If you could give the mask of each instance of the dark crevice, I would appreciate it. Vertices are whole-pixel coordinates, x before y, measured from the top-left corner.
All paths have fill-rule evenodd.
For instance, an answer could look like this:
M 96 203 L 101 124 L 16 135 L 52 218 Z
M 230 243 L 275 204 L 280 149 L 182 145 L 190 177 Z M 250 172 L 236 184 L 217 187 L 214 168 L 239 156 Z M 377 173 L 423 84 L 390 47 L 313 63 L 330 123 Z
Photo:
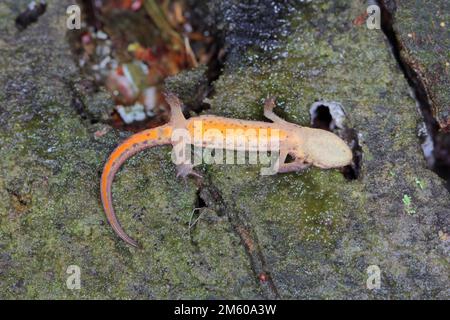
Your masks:
M 187 107 L 198 115 L 211 108 L 209 103 L 203 102 L 206 98 L 210 99 L 214 97 L 215 93 L 215 88 L 213 84 L 223 73 L 225 62 L 227 58 L 227 52 L 225 49 L 225 38 L 223 32 L 218 30 L 216 23 L 209 22 L 205 21 L 205 16 L 210 16 L 211 14 L 210 9 L 195 1 L 187 1 L 191 12 L 190 20 L 194 28 L 202 32 L 206 32 L 212 36 L 214 40 L 211 47 L 212 56 L 207 65 L 206 76 L 206 85 L 199 87 L 197 91 L 192 93 L 195 97 L 195 104 L 189 105 Z
M 428 91 L 420 76 L 409 62 L 403 58 L 401 52 L 405 50 L 393 27 L 394 23 L 394 16 L 397 9 L 395 0 L 377 0 L 381 10 L 381 28 L 391 46 L 392 52 L 409 85 L 413 92 L 426 126 L 427 132 L 430 136 L 434 144 L 434 148 L 432 156 L 433 160 L 428 162 L 434 164 L 430 169 L 434 171 L 441 177 L 447 180 L 447 189 L 450 190 L 450 157 L 448 157 L 450 148 L 450 133 L 441 132 L 439 125 L 433 114 L 433 107 L 430 101 Z
M 80 98 L 77 96 L 73 90 L 72 94 L 71 105 L 82 120 L 87 120 L 88 118 L 86 111 L 85 112 L 86 108 L 84 104 Z
M 333 118 L 332 117 L 330 112 L 329 107 L 322 105 L 316 109 L 316 115 L 312 120 L 312 127 L 330 131 L 330 125 Z
M 226 216 L 233 229 L 239 237 L 250 260 L 250 264 L 255 277 L 255 280 L 262 289 L 266 299 L 279 299 L 280 295 L 279 294 L 267 265 L 265 258 L 258 241 L 256 234 L 248 223 L 242 217 L 243 213 L 237 211 L 225 203 L 219 190 L 209 181 L 199 186 L 199 195 L 206 205 L 214 210 L 221 216 Z
M 393 27 L 394 20 L 393 15 L 396 9 L 394 1 L 382 1 L 378 1 L 382 13 L 381 18 L 382 22 L 381 24 L 382 30 L 386 36 L 391 46 L 393 54 L 413 91 L 418 102 L 428 130 L 433 137 L 439 132 L 439 126 L 436 120 L 433 116 L 432 107 L 428 98 L 426 87 L 413 67 L 408 64 L 401 56 L 401 52 L 403 48 L 402 44 L 397 36 Z M 389 8 L 388 10 L 387 2 L 389 2 Z
M 200 194 L 201 193 L 201 189 L 198 189 L 196 193 L 195 208 L 206 208 L 207 206 L 204 200 L 203 199 Z
M 359 141 L 358 135 L 356 130 L 351 128 L 345 128 L 342 133 L 342 138 L 349 144 L 353 154 L 353 160 L 351 165 L 342 168 L 342 172 L 345 178 L 349 180 L 355 180 L 359 178 L 361 171 L 363 155 L 363 151 Z
M 83 6 L 84 10 L 83 10 L 86 17 L 87 24 L 91 26 L 93 26 L 96 31 L 101 29 L 102 24 L 100 18 L 100 13 L 99 13 L 97 8 L 94 4 L 94 1 L 90 0 L 79 0 L 79 1 Z
M 89 112 L 87 107 L 83 101 L 82 93 L 77 89 L 74 81 L 66 78 L 62 80 L 66 86 L 71 93 L 71 106 L 83 121 L 83 123 L 88 123 L 91 125 L 101 122 L 104 123 L 108 123 L 101 120 Z

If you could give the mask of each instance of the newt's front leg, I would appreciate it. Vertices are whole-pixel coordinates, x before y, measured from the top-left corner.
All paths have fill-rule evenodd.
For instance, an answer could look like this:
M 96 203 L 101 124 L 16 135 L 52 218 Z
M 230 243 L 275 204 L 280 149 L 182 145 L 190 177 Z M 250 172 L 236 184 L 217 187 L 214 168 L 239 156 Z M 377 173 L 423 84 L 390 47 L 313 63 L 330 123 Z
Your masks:
M 278 169 L 278 173 L 298 172 L 306 169 L 310 167 L 312 165 L 299 161 L 296 160 L 296 161 L 289 163 L 285 163 L 280 165 Z
M 194 176 L 199 178 L 203 177 L 198 173 L 193 170 L 194 166 L 190 161 L 185 160 L 187 156 L 186 152 L 191 149 L 186 148 L 186 142 L 181 137 L 176 141 L 172 136 L 171 142 L 173 149 L 173 155 L 177 170 L 177 176 L 185 179 L 189 176 Z M 171 110 L 171 117 L 170 124 L 174 130 L 180 129 L 186 132 L 186 120 L 183 115 L 182 110 L 182 103 L 173 93 L 167 92 L 165 94 L 166 101 L 169 105 Z
M 300 157 L 294 155 L 294 161 L 292 162 L 287 163 L 285 162 L 289 153 L 281 148 L 280 155 L 278 162 L 277 173 L 281 173 L 298 172 L 303 170 L 306 169 L 311 166 L 311 164 L 305 163 L 303 159 Z
M 268 119 L 272 120 L 275 123 L 281 124 L 281 125 L 289 123 L 277 115 L 276 115 L 273 110 L 275 107 L 275 99 L 274 97 L 270 97 L 265 100 L 264 109 L 264 116 Z

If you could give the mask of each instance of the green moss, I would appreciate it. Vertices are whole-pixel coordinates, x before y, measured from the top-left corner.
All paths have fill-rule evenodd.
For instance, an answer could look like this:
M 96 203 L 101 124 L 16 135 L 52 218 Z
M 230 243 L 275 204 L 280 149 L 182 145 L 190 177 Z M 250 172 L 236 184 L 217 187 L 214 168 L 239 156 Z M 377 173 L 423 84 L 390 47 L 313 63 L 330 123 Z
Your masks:
M 187 70 L 183 71 L 176 75 L 165 79 L 165 89 L 175 93 L 183 102 L 184 104 L 189 105 L 193 107 L 197 107 L 201 102 L 199 99 L 203 98 L 198 93 L 204 92 L 206 94 L 207 89 L 208 85 L 208 80 L 206 75 L 207 71 L 207 67 L 205 65 L 201 65 L 196 68 L 191 70 Z M 198 94 L 193 95 L 194 92 Z

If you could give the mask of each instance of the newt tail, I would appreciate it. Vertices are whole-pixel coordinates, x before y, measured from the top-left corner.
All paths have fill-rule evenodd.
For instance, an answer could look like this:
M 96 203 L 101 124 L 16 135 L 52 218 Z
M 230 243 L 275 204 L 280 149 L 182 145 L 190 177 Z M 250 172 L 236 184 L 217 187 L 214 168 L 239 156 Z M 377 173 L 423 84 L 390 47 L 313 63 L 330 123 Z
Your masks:
M 116 217 L 114 210 L 112 201 L 111 188 L 115 175 L 121 166 L 126 160 L 142 150 L 153 147 L 162 145 L 171 144 L 171 139 L 172 129 L 168 124 L 157 128 L 145 130 L 130 137 L 121 144 L 114 150 L 105 164 L 101 179 L 101 197 L 105 213 L 108 221 L 119 237 L 129 244 L 135 247 L 139 247 L 136 241 L 126 234 Z

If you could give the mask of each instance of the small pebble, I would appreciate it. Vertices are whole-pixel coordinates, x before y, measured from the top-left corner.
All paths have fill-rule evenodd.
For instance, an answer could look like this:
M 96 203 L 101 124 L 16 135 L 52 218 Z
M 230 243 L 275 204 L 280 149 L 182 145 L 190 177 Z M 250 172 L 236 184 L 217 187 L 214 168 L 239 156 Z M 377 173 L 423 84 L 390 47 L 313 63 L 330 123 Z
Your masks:
M 109 36 L 105 33 L 99 30 L 98 32 L 97 30 L 96 37 L 96 38 L 102 40 L 106 40 L 108 37 Z

